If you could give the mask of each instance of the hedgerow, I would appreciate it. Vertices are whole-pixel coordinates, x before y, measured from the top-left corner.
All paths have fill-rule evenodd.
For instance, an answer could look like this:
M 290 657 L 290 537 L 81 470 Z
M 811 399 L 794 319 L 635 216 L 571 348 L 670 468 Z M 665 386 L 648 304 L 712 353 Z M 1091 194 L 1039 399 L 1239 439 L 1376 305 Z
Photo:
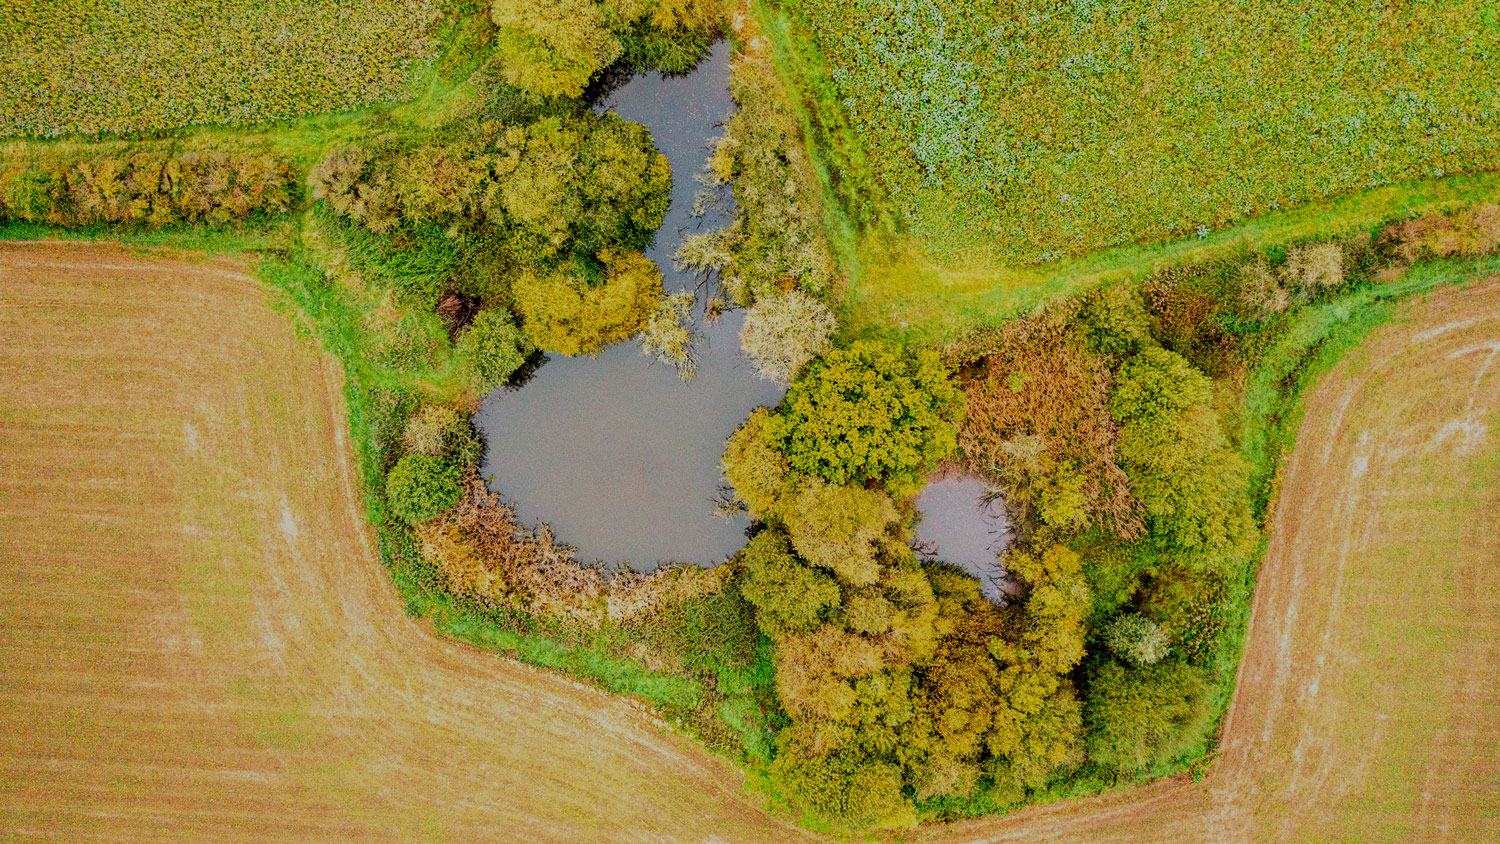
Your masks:
M 435 51 L 434 31 L 445 4 L 436 0 L 366 0 L 355 4 L 325 0 L 136 0 L 102 3 L 91 0 L 4 0 L 0 5 L 0 114 L 0 136 L 145 132 L 202 124 L 243 124 L 349 110 L 373 103 L 410 97 L 422 64 Z
M 1181 2 L 1061 3 L 1027 0 L 994 3 L 930 0 L 780 0 L 811 33 L 826 58 L 833 93 L 826 99 L 856 127 L 893 219 L 945 255 L 972 246 L 1012 263 L 1038 263 L 1110 246 L 1204 234 L 1259 212 L 1407 179 L 1500 168 L 1500 29 L 1471 3 L 1452 0 L 1415 7 L 1301 2 L 1266 4 Z
M 42 148 L 8 163 L 0 159 L 0 221 L 15 220 L 73 227 L 100 225 L 142 225 L 160 227 L 187 223 L 221 225 L 285 212 L 299 199 L 300 191 L 289 164 L 266 152 L 195 149 L 173 151 L 160 145 L 123 146 L 112 153 L 71 152 Z

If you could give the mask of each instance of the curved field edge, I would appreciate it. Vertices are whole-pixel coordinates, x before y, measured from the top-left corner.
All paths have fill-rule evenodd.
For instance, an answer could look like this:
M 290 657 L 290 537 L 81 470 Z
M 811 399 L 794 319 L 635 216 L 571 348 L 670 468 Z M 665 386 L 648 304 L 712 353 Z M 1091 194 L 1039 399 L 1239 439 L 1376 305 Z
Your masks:
M 1500 422 L 1500 373 L 1492 365 L 1500 343 L 1500 267 L 1492 261 L 1475 266 L 1439 265 L 1412 279 L 1406 293 L 1427 293 L 1405 303 L 1386 298 L 1330 304 L 1322 313 L 1308 315 L 1279 351 L 1302 362 L 1288 369 L 1269 368 L 1256 379 L 1285 391 L 1244 428 L 1264 430 L 1266 442 L 1296 441 L 1297 448 L 1283 459 L 1272 451 L 1256 468 L 1271 470 L 1274 505 L 1235 692 L 1211 768 L 1137 787 L 1025 809 L 1008 817 L 958 823 L 948 829 L 950 840 L 971 842 L 1030 841 L 1477 841 L 1493 830 L 1500 815 L 1496 736 L 1485 731 L 1500 706 L 1494 679 L 1500 672 L 1500 609 L 1495 602 L 1497 541 L 1493 514 L 1500 503 L 1500 446 L 1493 431 Z
M 373 551 L 342 402 L 340 367 L 273 304 L 275 299 L 243 261 L 55 242 L 0 245 L 0 321 L 10 341 L 0 353 L 0 569 L 10 585 L 0 603 L 0 772 L 0 830 L 32 840 L 372 840 L 699 841 L 705 827 L 740 840 L 784 840 L 794 832 L 747 805 L 738 775 L 631 702 L 445 639 L 406 618 Z
M 1500 173 L 1486 172 L 1411 181 L 1307 202 L 1292 208 L 1257 214 L 1201 237 L 1107 248 L 1082 257 L 1029 266 L 1008 265 L 986 249 L 963 249 L 947 257 L 934 257 L 893 221 L 866 162 L 866 152 L 844 113 L 822 61 L 806 32 L 785 12 L 758 1 L 752 6 L 771 49 L 775 68 L 793 93 L 808 153 L 824 186 L 826 229 L 847 279 L 842 325 L 851 336 L 878 335 L 908 343 L 940 345 L 979 325 L 988 325 L 1108 283 L 1142 279 L 1160 266 L 1210 260 L 1260 251 L 1270 246 L 1347 236 L 1393 219 L 1444 210 L 1500 197 Z

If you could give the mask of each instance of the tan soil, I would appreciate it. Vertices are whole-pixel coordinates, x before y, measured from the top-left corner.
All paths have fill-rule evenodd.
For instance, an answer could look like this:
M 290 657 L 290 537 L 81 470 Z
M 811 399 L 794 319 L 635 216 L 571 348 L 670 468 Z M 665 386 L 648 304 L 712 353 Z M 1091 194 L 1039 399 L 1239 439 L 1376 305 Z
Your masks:
M 245 267 L 228 261 L 141 257 L 108 245 L 0 244 L 0 644 L 0 840 L 111 841 L 701 841 L 783 837 L 783 826 L 752 808 L 736 772 L 662 729 L 632 703 L 434 636 L 427 625 L 404 617 L 363 522 L 335 364 L 293 329 Z

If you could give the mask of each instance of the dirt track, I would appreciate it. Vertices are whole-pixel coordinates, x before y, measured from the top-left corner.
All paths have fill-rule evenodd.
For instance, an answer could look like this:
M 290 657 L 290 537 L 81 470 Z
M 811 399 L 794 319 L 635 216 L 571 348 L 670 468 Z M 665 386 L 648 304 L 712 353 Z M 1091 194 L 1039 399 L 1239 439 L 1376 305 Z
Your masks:
M 0 246 L 0 612 L 0 837 L 4 840 L 784 841 L 805 837 L 753 809 L 734 773 L 619 700 L 433 636 L 403 615 L 362 527 L 333 366 L 271 309 L 263 288 L 234 264 L 141 259 L 111 247 L 71 245 Z M 1494 841 L 1500 820 L 1499 534 L 1500 468 L 1493 428 L 1500 376 L 1490 365 L 1500 342 L 1500 282 L 1434 295 L 1343 363 L 1310 397 L 1300 448 L 1287 467 L 1224 755 L 1201 785 L 1179 780 L 927 833 L 942 841 Z

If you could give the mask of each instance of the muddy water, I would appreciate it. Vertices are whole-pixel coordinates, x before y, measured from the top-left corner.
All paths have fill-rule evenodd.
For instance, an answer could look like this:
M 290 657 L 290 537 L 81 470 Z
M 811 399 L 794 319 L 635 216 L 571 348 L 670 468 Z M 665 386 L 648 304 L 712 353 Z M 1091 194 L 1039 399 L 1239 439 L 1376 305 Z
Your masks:
M 923 515 L 916 532 L 916 547 L 922 558 L 940 560 L 962 568 L 979 578 L 984 596 L 997 603 L 1018 590 L 1009 578 L 998 557 L 1013 543 L 1013 534 L 1003 500 L 990 497 L 987 485 L 973 478 L 957 477 L 931 481 L 923 490 L 916 502 Z
M 743 517 L 723 518 L 715 513 L 723 443 L 756 406 L 778 403 L 783 390 L 756 377 L 738 350 L 739 313 L 708 324 L 699 297 L 700 361 L 696 377 L 685 385 L 672 368 L 647 360 L 635 340 L 617 344 L 594 358 L 553 355 L 520 391 L 497 391 L 487 398 L 474 420 L 489 442 L 486 461 L 481 470 L 494 492 L 515 503 L 524 523 L 545 522 L 586 561 L 625 562 L 642 571 L 668 561 L 715 565 L 744 545 L 747 522 Z M 656 73 L 638 75 L 606 95 L 595 107 L 646 126 L 672 167 L 674 191 L 665 221 L 647 255 L 661 267 L 667 291 L 693 288 L 696 276 L 674 271 L 671 258 L 684 233 L 718 227 L 729 221 L 723 212 L 694 217 L 691 212 L 700 185 L 695 179 L 733 106 L 728 89 L 729 44 L 720 42 L 690 75 L 666 78 Z

